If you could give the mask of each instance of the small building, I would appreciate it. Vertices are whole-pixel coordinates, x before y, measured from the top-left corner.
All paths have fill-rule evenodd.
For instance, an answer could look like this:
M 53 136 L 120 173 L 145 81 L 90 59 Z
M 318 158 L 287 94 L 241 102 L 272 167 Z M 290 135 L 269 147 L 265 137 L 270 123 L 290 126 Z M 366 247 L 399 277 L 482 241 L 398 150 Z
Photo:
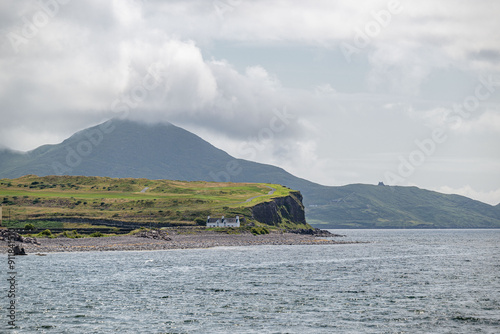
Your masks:
M 207 227 L 240 227 L 240 220 L 238 215 L 234 218 L 226 218 L 223 216 L 220 218 L 210 218 L 210 216 L 208 216 L 206 224 Z

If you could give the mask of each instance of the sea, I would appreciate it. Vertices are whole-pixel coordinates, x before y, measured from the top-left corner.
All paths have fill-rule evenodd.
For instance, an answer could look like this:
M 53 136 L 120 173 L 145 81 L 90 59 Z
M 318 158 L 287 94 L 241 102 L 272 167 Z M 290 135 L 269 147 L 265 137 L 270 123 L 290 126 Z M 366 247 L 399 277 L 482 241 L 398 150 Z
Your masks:
M 363 241 L 368 243 L 320 245 L 227 247 L 160 251 L 56 253 L 40 256 L 16 257 L 15 329 L 7 326 L 9 301 L 7 297 L 7 257 L 2 254 L 1 317 L 2 333 L 316 333 L 500 333 L 500 230 L 329 230 L 334 233 L 347 235 L 342 241 Z

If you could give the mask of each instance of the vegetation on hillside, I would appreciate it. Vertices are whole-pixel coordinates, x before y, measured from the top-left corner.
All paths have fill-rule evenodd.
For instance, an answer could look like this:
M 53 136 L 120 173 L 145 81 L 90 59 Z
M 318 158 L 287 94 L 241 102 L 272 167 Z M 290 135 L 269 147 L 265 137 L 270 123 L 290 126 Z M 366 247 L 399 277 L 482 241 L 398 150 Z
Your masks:
M 355 184 L 341 187 L 332 187 L 320 197 L 315 198 L 314 204 L 307 207 L 307 213 L 313 219 L 308 219 L 311 225 L 322 228 L 500 228 L 500 212 L 495 212 L 490 205 L 461 196 L 444 194 L 415 187 L 396 187 Z
M 123 179 L 102 177 L 66 176 L 51 176 L 41 177 L 29 175 L 17 179 L 0 179 L 0 202 L 13 220 L 20 221 L 16 227 L 25 227 L 24 221 L 42 221 L 59 220 L 74 221 L 78 219 L 130 222 L 145 224 L 169 224 L 175 226 L 184 226 L 205 225 L 207 216 L 218 217 L 223 215 L 227 217 L 239 216 L 251 223 L 251 207 L 259 203 L 269 201 L 276 197 L 287 196 L 291 190 L 280 185 L 244 183 L 189 182 L 181 181 L 138 179 L 128 178 Z M 272 195 L 268 194 L 271 189 L 276 189 Z M 66 223 L 58 222 L 62 229 Z M 48 225 L 43 223 L 36 228 Z

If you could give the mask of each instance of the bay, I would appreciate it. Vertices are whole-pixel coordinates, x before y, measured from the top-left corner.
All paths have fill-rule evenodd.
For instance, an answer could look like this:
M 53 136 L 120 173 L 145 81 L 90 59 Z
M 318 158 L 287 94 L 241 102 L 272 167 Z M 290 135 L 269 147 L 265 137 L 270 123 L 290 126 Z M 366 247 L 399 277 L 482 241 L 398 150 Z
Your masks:
M 342 240 L 370 242 L 365 244 L 237 247 L 141 252 L 108 252 L 56 253 L 40 256 L 17 257 L 17 327 L 8 333 L 299 333 L 500 333 L 500 230 L 330 230 L 335 233 L 348 235 Z M 7 291 L 6 274 L 2 274 L 1 289 Z M 7 307 L 6 293 L 2 293 L 2 310 Z M 2 256 L 2 268 L 6 268 L 6 256 Z

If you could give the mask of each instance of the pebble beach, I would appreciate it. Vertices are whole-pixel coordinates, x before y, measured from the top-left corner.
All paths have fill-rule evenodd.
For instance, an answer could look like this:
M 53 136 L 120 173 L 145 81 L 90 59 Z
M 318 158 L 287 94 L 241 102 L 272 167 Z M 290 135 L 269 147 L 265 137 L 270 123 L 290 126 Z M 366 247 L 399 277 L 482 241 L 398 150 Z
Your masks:
M 278 245 L 344 244 L 353 242 L 343 242 L 341 238 L 337 237 L 329 237 L 329 238 L 291 233 L 273 232 L 269 234 L 259 235 L 253 235 L 252 233 L 228 234 L 207 231 L 202 233 L 188 234 L 178 233 L 174 232 L 162 237 L 156 238 L 149 236 L 145 237 L 130 235 L 126 235 L 91 238 L 75 238 L 75 239 L 63 237 L 57 238 L 36 238 L 39 244 L 31 243 L 16 242 L 21 248 L 22 246 L 27 254 L 35 254 L 57 252 L 77 252 L 100 251 L 136 251 L 202 248 L 237 246 Z M 7 253 L 8 248 L 8 244 L 5 239 L 0 242 L 0 253 Z

